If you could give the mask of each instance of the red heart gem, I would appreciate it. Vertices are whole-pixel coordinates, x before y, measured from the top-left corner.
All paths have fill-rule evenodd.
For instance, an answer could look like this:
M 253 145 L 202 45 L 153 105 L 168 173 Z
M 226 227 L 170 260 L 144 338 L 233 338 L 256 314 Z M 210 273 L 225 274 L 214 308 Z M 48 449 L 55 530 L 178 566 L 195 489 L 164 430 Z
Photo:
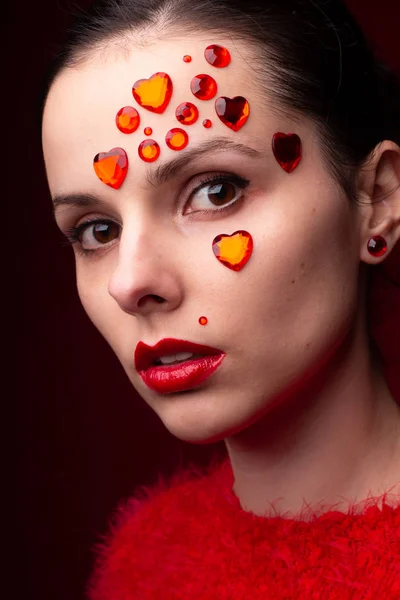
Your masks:
M 128 167 L 128 158 L 126 152 L 122 148 L 116 147 L 105 153 L 100 153 L 95 156 L 93 163 L 94 170 L 101 181 L 112 188 L 117 189 L 121 186 L 126 176 Z
M 272 147 L 275 158 L 282 168 L 288 173 L 292 172 L 298 165 L 301 159 L 302 149 L 300 137 L 296 134 L 292 133 L 287 134 L 280 132 L 278 132 L 273 135 L 272 143 Z
M 248 261 L 252 253 L 253 247 L 253 242 L 252 237 L 247 231 L 239 230 L 230 235 L 222 234 L 217 236 L 213 241 L 213 251 L 217 259 L 223 264 L 234 271 L 238 271 L 242 269 Z
M 250 107 L 248 102 L 243 96 L 237 96 L 233 98 L 221 97 L 217 98 L 215 102 L 215 109 L 218 116 L 225 125 L 236 132 L 243 127 L 249 117 L 250 111 Z
M 140 106 L 152 112 L 160 114 L 164 112 L 170 101 L 173 89 L 172 81 L 168 74 L 161 72 L 153 74 L 149 79 L 142 79 L 135 82 L 132 89 L 133 96 Z

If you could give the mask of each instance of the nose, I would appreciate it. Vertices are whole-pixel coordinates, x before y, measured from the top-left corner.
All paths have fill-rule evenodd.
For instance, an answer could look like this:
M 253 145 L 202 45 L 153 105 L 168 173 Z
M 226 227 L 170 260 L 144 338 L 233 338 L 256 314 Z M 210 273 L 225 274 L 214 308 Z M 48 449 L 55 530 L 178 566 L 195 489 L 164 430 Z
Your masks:
M 179 254 L 175 252 L 170 239 L 155 231 L 150 233 L 131 234 L 124 229 L 119 242 L 118 253 L 118 261 L 109 281 L 108 291 L 124 312 L 134 315 L 146 316 L 153 313 L 168 312 L 176 309 L 181 304 L 183 296 L 178 260 Z

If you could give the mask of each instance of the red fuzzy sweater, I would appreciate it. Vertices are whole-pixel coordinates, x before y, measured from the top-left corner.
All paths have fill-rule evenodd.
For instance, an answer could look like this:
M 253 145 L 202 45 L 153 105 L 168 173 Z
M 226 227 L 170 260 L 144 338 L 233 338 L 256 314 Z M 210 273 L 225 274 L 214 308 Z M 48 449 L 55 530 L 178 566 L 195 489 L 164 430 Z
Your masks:
M 89 585 L 89 600 L 260 600 L 400 600 L 400 498 L 386 494 L 379 499 L 371 499 L 359 506 L 353 506 L 345 513 L 333 510 L 304 519 L 304 514 L 289 519 L 278 514 L 272 517 L 259 517 L 242 509 L 232 490 L 234 480 L 229 460 L 220 461 L 216 459 L 204 470 L 192 466 L 180 469 L 168 480 L 162 476 L 153 487 L 142 486 L 135 496 L 119 508 L 108 537 L 100 547 L 95 570 Z

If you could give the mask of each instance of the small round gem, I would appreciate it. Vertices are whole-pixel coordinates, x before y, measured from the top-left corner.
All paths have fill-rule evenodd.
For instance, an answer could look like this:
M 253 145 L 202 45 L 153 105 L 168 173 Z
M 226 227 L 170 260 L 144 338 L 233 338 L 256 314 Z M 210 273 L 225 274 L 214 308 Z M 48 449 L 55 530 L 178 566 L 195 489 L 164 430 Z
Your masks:
M 147 139 L 142 141 L 138 148 L 138 153 L 140 158 L 146 162 L 154 162 L 159 157 L 160 153 L 160 148 L 159 144 L 155 141 L 151 139 Z
M 184 55 L 183 57 L 183 61 L 186 63 L 190 63 L 192 61 L 192 57 L 189 55 Z
M 184 102 L 177 107 L 175 113 L 177 120 L 184 125 L 190 125 L 196 122 L 198 118 L 199 114 L 197 107 L 193 104 L 189 102 Z
M 229 51 L 225 48 L 221 46 L 217 45 L 209 45 L 205 50 L 204 54 L 207 62 L 215 67 L 223 68 L 229 65 L 231 61 L 231 57 Z
M 151 127 L 145 127 L 144 129 L 144 133 L 147 137 L 148 136 L 152 135 L 153 131 Z
M 199 324 L 203 325 L 203 326 L 207 324 L 208 322 L 208 321 L 207 317 L 203 316 L 202 315 L 199 319 Z
M 367 246 L 368 251 L 375 257 L 379 257 L 383 255 L 387 250 L 387 243 L 384 237 L 378 235 L 373 237 L 369 239 Z
M 173 150 L 178 151 L 183 149 L 187 146 L 188 142 L 188 137 L 187 133 L 183 130 L 179 128 L 172 128 L 167 134 L 165 140 L 168 147 Z
M 116 116 L 116 124 L 119 130 L 124 133 L 127 134 L 133 133 L 139 127 L 140 121 L 140 117 L 138 111 L 133 107 L 129 106 L 125 106 L 119 110 Z
M 190 84 L 190 89 L 194 96 L 201 100 L 209 100 L 215 97 L 217 90 L 217 84 L 215 80 L 210 76 L 206 74 L 199 74 L 193 78 Z
M 202 123 L 204 128 L 211 128 L 212 124 L 212 121 L 210 119 L 206 119 L 202 121 L 204 122 Z

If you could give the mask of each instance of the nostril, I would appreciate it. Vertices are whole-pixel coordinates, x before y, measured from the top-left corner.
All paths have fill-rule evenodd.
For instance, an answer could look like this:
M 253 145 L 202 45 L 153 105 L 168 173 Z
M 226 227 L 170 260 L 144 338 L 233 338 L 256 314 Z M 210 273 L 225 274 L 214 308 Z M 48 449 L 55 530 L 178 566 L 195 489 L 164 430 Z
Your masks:
M 165 299 L 157 295 L 153 294 L 147 294 L 140 299 L 138 303 L 138 307 L 142 307 L 147 301 L 152 299 L 158 303 L 162 303 L 165 302 Z

